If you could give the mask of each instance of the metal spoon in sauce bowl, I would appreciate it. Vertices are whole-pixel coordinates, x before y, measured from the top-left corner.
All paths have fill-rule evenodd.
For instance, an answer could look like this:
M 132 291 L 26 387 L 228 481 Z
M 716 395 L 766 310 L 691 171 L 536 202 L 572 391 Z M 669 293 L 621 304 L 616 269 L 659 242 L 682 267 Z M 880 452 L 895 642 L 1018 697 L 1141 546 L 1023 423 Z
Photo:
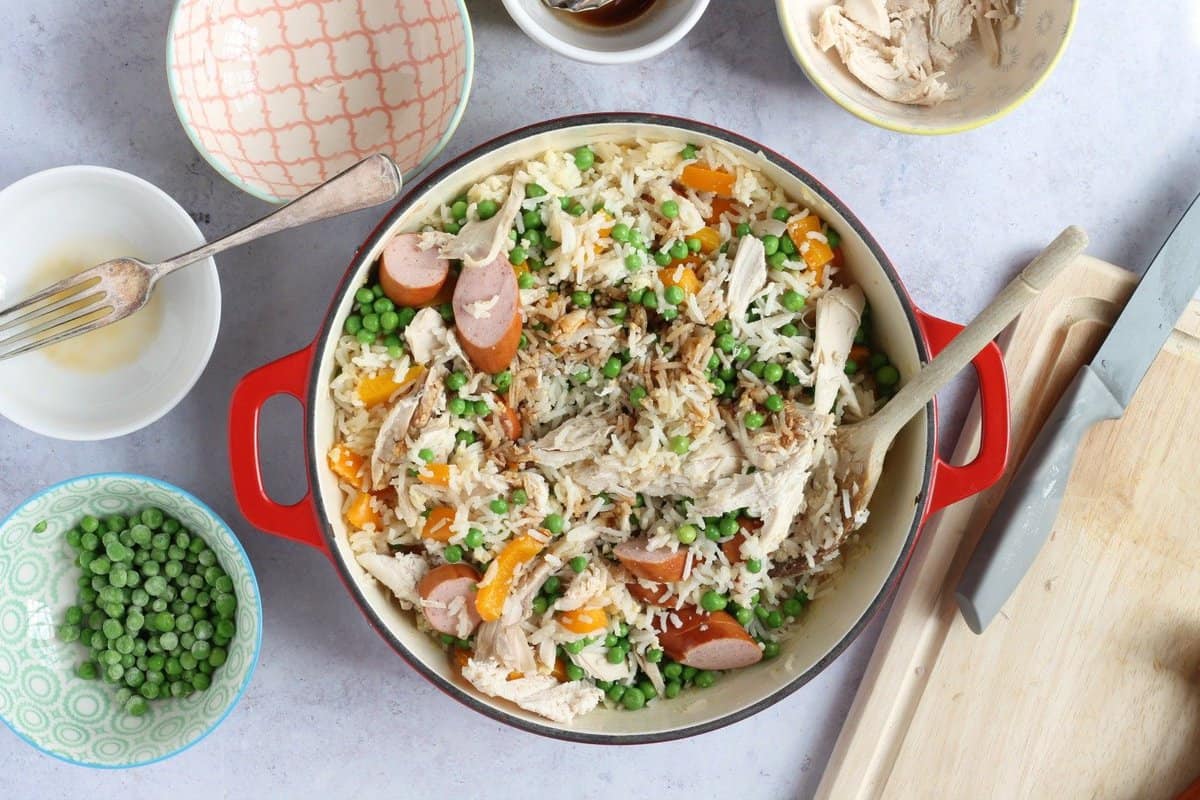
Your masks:
M 592 11 L 614 2 L 614 0 L 542 0 L 543 4 L 552 9 L 574 13 Z

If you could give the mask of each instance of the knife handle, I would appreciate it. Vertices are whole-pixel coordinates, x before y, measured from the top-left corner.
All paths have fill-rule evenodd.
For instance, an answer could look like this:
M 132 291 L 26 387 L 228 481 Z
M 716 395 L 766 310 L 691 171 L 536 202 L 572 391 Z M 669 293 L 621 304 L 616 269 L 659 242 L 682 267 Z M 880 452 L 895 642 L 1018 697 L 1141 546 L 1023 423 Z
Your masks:
M 1024 577 L 1052 528 L 1067 485 L 1077 449 L 1085 434 L 1097 422 L 1121 417 L 1123 408 L 1088 364 L 1081 368 L 1045 423 L 1016 472 L 1005 494 L 983 533 L 966 567 L 956 590 L 958 605 L 969 628 L 978 635 L 991 622 Z

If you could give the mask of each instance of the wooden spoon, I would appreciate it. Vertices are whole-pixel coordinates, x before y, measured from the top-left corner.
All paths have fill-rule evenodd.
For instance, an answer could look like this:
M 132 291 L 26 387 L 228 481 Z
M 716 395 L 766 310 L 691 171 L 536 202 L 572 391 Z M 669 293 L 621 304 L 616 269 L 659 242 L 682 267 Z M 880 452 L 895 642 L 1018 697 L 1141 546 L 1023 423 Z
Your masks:
M 860 422 L 838 428 L 836 435 L 836 445 L 839 452 L 838 478 L 841 486 L 851 488 L 851 511 L 846 519 L 852 519 L 868 505 L 877 485 L 885 457 L 899 431 L 914 416 L 991 341 L 1073 260 L 1085 249 L 1088 241 L 1086 232 L 1072 225 L 1061 233 L 966 327 L 957 335 L 941 353 L 921 369 L 879 412 Z

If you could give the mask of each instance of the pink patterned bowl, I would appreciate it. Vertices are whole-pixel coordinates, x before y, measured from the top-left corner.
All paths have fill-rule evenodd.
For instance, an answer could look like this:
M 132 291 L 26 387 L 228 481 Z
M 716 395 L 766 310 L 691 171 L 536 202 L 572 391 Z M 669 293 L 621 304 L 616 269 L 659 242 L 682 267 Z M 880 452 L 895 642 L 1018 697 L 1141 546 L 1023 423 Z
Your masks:
M 178 0 L 168 33 L 167 64 L 171 94 L 182 125 L 199 152 L 220 174 L 245 191 L 271 202 L 284 202 L 314 187 L 371 153 L 386 152 L 409 178 L 435 158 L 457 127 L 469 94 L 473 64 L 472 34 L 464 0 Z

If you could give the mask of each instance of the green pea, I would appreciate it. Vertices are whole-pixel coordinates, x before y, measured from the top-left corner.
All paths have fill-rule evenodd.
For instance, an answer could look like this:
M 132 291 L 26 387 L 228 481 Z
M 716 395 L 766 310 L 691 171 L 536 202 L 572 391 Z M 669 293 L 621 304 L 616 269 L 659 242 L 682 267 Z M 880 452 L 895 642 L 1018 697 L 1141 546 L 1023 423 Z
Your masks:
M 805 305 L 805 296 L 797 292 L 788 288 L 781 296 L 781 303 L 786 310 L 795 313 L 804 309 Z
M 875 373 L 875 379 L 880 386 L 887 387 L 895 386 L 898 382 L 900 377 L 897 369 L 893 366 L 889 364 L 879 368 Z
M 657 295 L 654 291 L 647 289 L 642 298 L 642 306 L 652 310 L 658 308 L 658 299 Z
M 697 156 L 697 150 L 695 146 L 696 145 L 688 144 L 680 151 L 680 156 L 685 160 L 695 160 Z
M 572 303 L 578 307 L 585 308 L 592 306 L 593 299 L 591 294 L 582 290 L 577 290 L 571 293 L 571 297 Z
M 624 263 L 627 270 L 631 272 L 636 272 L 642 267 L 644 262 L 641 254 L 636 252 L 625 255 Z
M 757 559 L 749 559 L 745 564 L 747 571 L 754 574 L 761 572 L 762 568 L 762 562 Z
M 468 380 L 467 375 L 460 371 L 455 371 L 446 378 L 446 386 L 452 391 L 459 391 L 464 388 Z
M 610 232 L 610 235 L 613 240 L 619 242 L 628 242 L 630 237 L 630 227 L 625 223 L 621 222 L 615 224 Z
M 498 210 L 498 206 L 496 202 L 489 199 L 486 199 L 479 202 L 476 208 L 479 219 L 486 220 L 494 216 Z
M 463 557 L 463 552 L 461 547 L 457 545 L 448 545 L 443 552 L 443 556 L 447 563 L 453 564 L 461 561 Z
M 565 521 L 562 515 L 556 513 L 552 513 L 543 518 L 542 527 L 552 534 L 556 535 L 562 533 L 565 527 Z
M 755 430 L 762 427 L 765 421 L 763 415 L 758 412 L 751 411 L 746 413 L 743 417 L 743 423 L 747 430 Z
M 775 208 L 772 212 L 772 217 L 778 221 L 785 222 L 790 218 L 791 214 L 787 208 L 781 206 Z
M 786 254 L 781 252 L 777 252 L 767 257 L 767 261 L 769 269 L 782 269 L 787 260 Z
M 655 263 L 659 266 L 667 266 L 672 262 L 672 257 L 670 253 L 666 251 L 656 251 L 653 256 Z
M 374 302 L 375 296 L 371 288 L 367 287 L 363 287 L 356 290 L 355 299 L 360 305 L 368 305 Z
M 559 590 L 561 585 L 560 579 L 556 576 L 551 576 L 542 584 L 541 591 L 548 596 L 556 594 Z
M 594 165 L 595 155 L 593 151 L 588 146 L 581 146 L 573 151 L 575 165 L 579 170 L 584 171 L 588 170 Z
M 731 354 L 737 349 L 738 343 L 732 334 L 726 334 L 716 337 L 715 344 L 717 349 L 727 354 Z
M 687 258 L 689 251 L 685 242 L 681 241 L 675 241 L 669 249 L 669 253 L 672 258 L 676 260 L 679 260 Z
M 765 625 L 769 628 L 773 629 L 782 626 L 784 620 L 783 615 L 779 610 L 771 610 L 768 613 L 764 621 Z
M 482 417 L 488 416 L 491 412 L 491 408 L 485 399 L 480 399 L 473 402 L 473 409 L 475 416 Z
M 578 666 L 572 663 L 569 663 L 565 666 L 564 671 L 566 676 L 569 681 L 578 681 L 583 679 L 585 675 L 585 671 Z
M 645 656 L 646 660 L 650 663 L 654 663 L 656 664 L 661 662 L 664 656 L 664 651 L 656 648 L 651 648 L 646 651 Z
M 602 372 L 605 377 L 612 379 L 618 377 L 622 368 L 621 360 L 613 355 L 605 363 L 602 368 Z
M 736 224 L 734 234 L 740 238 L 751 234 L 751 226 L 747 223 L 744 222 Z
M 401 309 L 397 312 L 400 319 L 399 324 L 400 328 L 404 328 L 408 326 L 416 316 L 416 310 L 412 308 L 407 307 Z
M 532 611 L 536 614 L 540 615 L 545 613 L 549 606 L 549 602 L 544 595 L 537 595 L 532 602 Z
M 609 649 L 606 654 L 606 659 L 608 663 L 616 665 L 624 663 L 627 659 L 628 652 L 622 647 L 618 646 Z
M 680 682 L 675 680 L 670 680 L 665 683 L 664 688 L 664 697 L 669 698 L 676 698 L 680 693 L 682 688 Z
M 611 318 L 616 322 L 621 322 L 626 318 L 627 310 L 627 306 L 624 302 L 616 301 L 610 306 L 611 314 Z
M 726 606 L 728 601 L 724 596 L 717 592 L 712 590 L 708 590 L 701 596 L 701 607 L 705 610 L 711 612 L 722 611 Z
M 766 659 L 771 659 L 777 657 L 780 651 L 780 646 L 778 642 L 770 641 L 763 644 L 763 657 Z
M 614 684 L 606 693 L 608 698 L 614 702 L 621 702 L 622 699 L 627 687 L 620 684 Z
M 470 528 L 464 539 L 464 543 L 469 547 L 473 549 L 482 546 L 484 542 L 484 535 L 481 529 L 475 528 Z
M 859 366 L 857 362 L 853 359 L 847 359 L 847 360 L 844 366 L 844 372 L 848 375 L 853 375 L 858 372 Z
M 713 330 L 716 335 L 728 335 L 732 333 L 732 324 L 730 320 L 726 319 L 720 319 L 713 326 Z
M 782 605 L 783 613 L 791 617 L 798 617 L 804 607 L 804 603 L 795 596 L 786 600 Z
M 571 569 L 577 574 L 581 573 L 588 567 L 588 557 L 581 555 L 573 557 L 568 563 Z
M 639 687 L 627 687 L 621 699 L 622 704 L 626 710 L 635 710 L 643 708 L 646 701 L 646 697 Z
M 712 384 L 714 395 L 722 395 L 726 390 L 727 386 L 725 380 L 718 376 L 710 378 L 710 383 Z
M 448 409 L 454 416 L 461 416 L 467 413 L 468 405 L 467 401 L 460 397 L 454 397 L 449 400 L 447 404 Z
M 765 255 L 769 257 L 779 251 L 780 238 L 774 235 L 768 234 L 762 237 L 763 246 Z
M 683 302 L 685 298 L 685 292 L 680 286 L 672 285 L 664 288 L 664 300 L 668 303 L 673 306 L 677 305 Z
M 567 653 L 572 655 L 580 653 L 584 649 L 592 642 L 592 638 L 584 638 L 568 642 L 563 645 L 564 649 Z
M 525 272 L 520 274 L 519 273 L 517 280 L 519 288 L 525 290 L 532 289 L 536 284 L 536 279 L 532 273 Z
M 785 404 L 782 396 L 776 394 L 772 394 L 765 399 L 764 404 L 769 411 L 776 413 L 781 412 Z
M 80 521 L 79 526 L 82 531 L 86 533 L 95 533 L 98 529 L 100 525 L 100 520 L 93 516 L 87 515 Z
M 632 406 L 639 407 L 647 395 L 647 391 L 642 385 L 637 385 L 630 388 L 629 393 L 629 399 Z
M 679 541 L 684 544 L 690 544 L 696 541 L 698 534 L 698 530 L 694 525 L 688 524 L 680 525 L 676 530 L 676 536 Z
M 672 219 L 677 217 L 679 213 L 679 207 L 677 202 L 673 200 L 666 200 L 661 204 L 660 209 L 663 216 L 669 219 Z
M 765 364 L 763 371 L 763 378 L 766 382 L 774 384 L 782 380 L 784 372 L 783 368 L 780 364 L 774 363 Z
M 731 537 L 738 533 L 740 529 L 740 525 L 735 515 L 726 515 L 721 518 L 718 523 L 718 529 L 723 537 Z
M 668 441 L 668 446 L 671 451 L 678 455 L 685 455 L 689 450 L 692 442 L 690 437 L 685 435 L 676 435 L 670 437 Z
M 779 334 L 786 337 L 793 337 L 799 335 L 799 330 L 795 324 L 788 323 L 779 328 Z
M 468 207 L 467 201 L 463 199 L 458 199 L 450 207 L 450 213 L 453 218 L 460 221 L 465 219 L 467 215 Z
M 638 288 L 630 290 L 627 295 L 627 298 L 630 303 L 637 305 L 641 304 L 647 290 Z
M 545 196 L 547 194 L 547 190 L 537 183 L 527 183 L 525 189 L 525 194 L 527 198 L 536 198 Z
M 750 608 L 741 607 L 736 610 L 734 615 L 739 624 L 744 627 L 750 624 L 753 618 L 753 612 Z

